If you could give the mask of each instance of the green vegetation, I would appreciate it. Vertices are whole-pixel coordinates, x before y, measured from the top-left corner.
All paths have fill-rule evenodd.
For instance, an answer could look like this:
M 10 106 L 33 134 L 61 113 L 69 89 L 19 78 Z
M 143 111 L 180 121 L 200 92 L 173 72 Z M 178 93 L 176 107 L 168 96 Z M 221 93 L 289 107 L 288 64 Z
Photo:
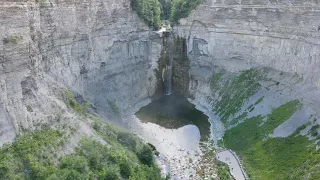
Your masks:
M 255 102 L 255 105 L 257 105 L 261 103 L 263 101 L 264 97 L 265 96 L 262 97 Z
M 0 179 L 57 179 L 61 180 L 86 179 L 102 179 L 119 180 L 121 177 L 129 179 L 133 179 L 136 177 L 146 177 L 146 179 L 158 180 L 162 179 L 160 175 L 160 170 L 154 165 L 153 153 L 148 146 L 144 144 L 136 137 L 132 135 L 128 136 L 118 135 L 126 132 L 106 123 L 101 122 L 101 131 L 97 132 L 108 144 L 104 145 L 94 139 L 86 138 L 80 141 L 80 146 L 76 148 L 76 153 L 58 158 L 58 150 L 65 142 L 66 137 L 64 133 L 56 129 L 46 129 L 39 131 L 27 133 L 18 137 L 12 145 L 7 145 L 0 149 Z M 144 152 L 148 152 L 142 157 L 140 157 Z M 91 117 L 96 121 L 99 119 Z M 134 151 L 129 150 L 134 148 Z
M 112 101 L 108 99 L 107 101 L 111 108 L 112 108 L 113 112 L 117 113 L 115 114 L 120 114 L 120 110 L 118 106 Z
M 94 122 L 94 127 L 99 127 L 97 131 L 100 136 L 107 142 L 112 146 L 109 150 L 110 158 L 109 160 L 117 164 L 120 173 L 122 177 L 126 178 L 133 179 L 140 176 L 155 180 L 162 179 L 160 175 L 160 171 L 154 163 L 154 158 L 153 153 L 149 146 L 141 142 L 141 140 L 136 136 L 112 125 L 108 123 L 102 122 L 97 118 L 93 116 L 89 116 Z M 88 145 L 88 147 L 96 147 L 93 145 Z M 95 154 L 101 154 L 101 152 Z M 137 164 L 141 164 L 138 167 Z
M 33 112 L 32 106 L 31 105 L 27 105 L 26 107 L 28 112 Z
M 137 137 L 127 132 L 108 123 L 102 121 L 95 116 L 89 115 L 85 112 L 85 106 L 80 105 L 75 99 L 70 91 L 64 89 L 65 100 L 66 104 L 71 107 L 82 115 L 86 114 L 92 123 L 93 128 L 96 130 L 96 135 L 102 138 L 98 141 L 94 138 L 85 137 L 80 141 L 79 146 L 75 148 L 75 153 L 61 157 L 61 150 L 66 145 L 65 141 L 71 136 L 76 136 L 74 127 L 69 127 L 67 124 L 63 125 L 59 125 L 55 128 L 49 128 L 45 126 L 40 130 L 33 132 L 28 132 L 17 137 L 13 144 L 7 145 L 0 149 L 0 179 L 29 179 L 40 180 L 45 179 L 52 180 L 99 179 L 118 180 L 122 178 L 131 179 L 136 179 L 157 180 L 161 180 L 160 170 L 155 164 L 152 150 Z
M 299 133 L 307 127 L 307 126 L 311 125 L 311 122 L 308 122 L 304 124 L 297 128 L 296 131 L 291 135 L 293 136 L 297 136 L 295 135 L 301 134 Z
M 142 163 L 149 166 L 153 166 L 152 165 L 154 162 L 153 152 L 150 147 L 149 147 L 146 145 L 138 152 L 138 156 Z
M 160 13 L 161 20 L 169 20 L 170 18 L 172 4 L 172 0 L 159 0 L 161 7 L 161 15 Z
M 300 105 L 299 101 L 295 100 L 296 101 L 291 101 L 283 105 L 278 108 L 273 110 L 271 114 L 267 116 L 267 121 L 264 122 L 262 116 L 257 116 L 246 120 L 240 124 L 236 127 L 226 131 L 224 138 L 225 142 L 225 146 L 233 150 L 237 151 L 241 151 L 249 148 L 253 144 L 258 142 L 265 138 L 268 134 L 272 133 L 275 128 L 285 121 L 290 118 L 293 113 L 298 109 Z
M 26 178 L 33 179 L 40 179 L 44 177 L 43 173 L 44 174 L 49 174 L 56 170 L 53 159 L 57 156 L 56 151 L 59 146 L 64 143 L 63 139 L 63 135 L 60 131 L 53 129 L 40 130 L 42 131 L 26 133 L 25 135 L 17 137 L 13 145 L 6 145 L 0 149 L 0 179 L 22 179 Z
M 201 2 L 201 0 L 131 0 L 131 5 L 134 11 L 136 11 L 140 18 L 142 18 L 148 25 L 153 27 L 156 29 L 160 29 L 161 25 L 161 20 L 170 20 L 172 24 L 178 24 L 180 19 L 183 18 L 187 17 L 191 11 L 192 10 L 196 8 Z
M 253 69 L 243 71 L 240 75 L 236 76 L 227 74 L 218 73 L 213 76 L 210 81 L 210 86 L 213 94 L 218 93 L 221 98 L 215 102 L 214 109 L 221 117 L 221 121 L 225 124 L 227 124 L 228 119 L 234 116 L 236 112 L 240 110 L 246 100 L 260 89 L 261 85 L 257 82 L 261 77 L 259 70 Z M 234 120 L 233 124 L 236 122 Z
M 230 123 L 230 125 L 235 125 L 241 120 L 246 118 L 248 113 L 249 112 L 245 112 L 243 113 L 237 117 L 233 119 L 232 120 Z
M 272 113 L 265 117 L 259 116 L 248 119 L 234 128 L 227 130 L 224 136 L 225 147 L 229 148 L 237 152 L 244 162 L 245 169 L 251 179 L 280 179 L 307 179 L 309 173 L 316 178 L 318 171 L 320 159 L 320 155 L 319 150 L 316 150 L 315 144 L 305 136 L 298 135 L 300 131 L 310 124 L 308 123 L 298 128 L 297 131 L 288 137 L 284 138 L 271 138 L 267 136 L 274 131 L 274 129 L 287 120 L 299 109 L 301 105 L 298 100 L 291 101 L 273 110 Z
M 160 6 L 161 6 L 158 0 L 131 0 L 131 5 L 134 11 L 136 11 L 140 18 L 142 18 L 148 25 L 153 27 L 156 29 L 160 29 L 161 25 L 160 14 Z
M 178 24 L 180 19 L 182 18 L 186 18 L 190 14 L 191 10 L 195 9 L 201 2 L 201 0 L 175 0 L 174 2 L 173 0 L 173 5 L 171 9 L 171 13 L 170 20 L 173 24 Z
M 220 180 L 231 180 L 233 179 L 231 175 L 230 174 L 229 168 L 225 165 L 218 165 L 218 176 Z
M 309 132 L 312 134 L 310 135 L 316 137 L 318 134 L 318 130 L 320 126 L 319 124 L 312 126 Z
M 63 88 L 63 92 L 65 96 L 65 102 L 68 107 L 70 107 L 76 111 L 82 114 L 86 114 L 87 113 L 86 109 L 89 105 L 88 106 L 88 102 L 87 102 L 83 105 L 77 102 L 77 101 L 70 90 L 64 89 Z
M 14 35 L 10 36 L 6 38 L 3 39 L 3 43 L 5 44 L 10 43 L 17 44 L 21 41 L 23 40 L 23 36 L 19 35 Z

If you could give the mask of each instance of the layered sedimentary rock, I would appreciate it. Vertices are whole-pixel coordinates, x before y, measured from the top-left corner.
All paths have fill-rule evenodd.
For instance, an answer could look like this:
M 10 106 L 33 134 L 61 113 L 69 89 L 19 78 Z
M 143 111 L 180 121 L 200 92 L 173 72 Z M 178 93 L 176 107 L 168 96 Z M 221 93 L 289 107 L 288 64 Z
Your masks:
M 37 1 L 17 0 L 0 2 L 0 63 L 0 140 L 1 144 L 12 141 L 16 134 L 26 129 L 31 129 L 41 124 L 56 121 L 66 110 L 64 103 L 58 99 L 60 88 L 67 88 L 83 96 L 94 105 L 102 114 L 125 113 L 137 103 L 153 95 L 155 91 L 156 80 L 154 70 L 158 67 L 156 62 L 159 58 L 162 46 L 162 40 L 158 34 L 151 32 L 147 26 L 143 23 L 131 9 L 129 0 L 86 0 L 74 1 L 70 0 L 58 1 L 43 0 Z M 116 108 L 118 112 L 112 112 Z
M 188 46 L 189 53 L 197 47 L 202 59 L 202 63 L 210 61 L 214 65 L 219 65 L 231 71 L 241 70 L 257 66 L 271 67 L 277 70 L 308 76 L 315 85 L 319 85 L 318 79 L 319 75 L 318 68 L 319 64 L 320 26 L 320 6 L 318 1 L 227 1 L 209 1 L 207 0 L 191 13 L 189 17 L 180 21 L 181 25 L 176 30 L 177 33 L 189 39 Z M 198 66 L 201 66 L 200 61 L 200 57 Z
M 260 69 L 258 74 L 264 77 L 255 79 L 263 87 L 253 92 L 241 104 L 241 108 L 237 109 L 237 113 L 229 117 L 229 121 L 244 113 L 246 108 L 263 96 L 268 100 L 262 109 L 256 108 L 256 110 L 249 113 L 248 118 L 258 114 L 267 114 L 271 112 L 272 107 L 276 107 L 292 99 L 300 99 L 307 110 L 303 111 L 296 120 L 288 126 L 283 127 L 281 136 L 285 136 L 293 132 L 297 126 L 301 125 L 309 118 L 310 114 L 319 114 L 319 92 L 320 76 L 319 72 L 320 62 L 320 5 L 318 1 L 213 1 L 206 0 L 196 8 L 187 18 L 180 20 L 180 25 L 174 28 L 174 33 L 187 39 L 187 46 L 190 63 L 190 75 L 191 79 L 189 89 L 190 93 L 195 99 L 195 103 L 199 103 L 210 110 L 212 108 L 216 110 L 221 100 L 221 92 L 229 88 L 227 80 L 225 86 L 216 92 L 212 87 L 212 80 L 216 73 L 229 74 L 229 82 L 234 81 L 232 77 L 242 74 L 238 72 L 253 68 Z M 249 83 L 247 88 L 239 90 L 236 96 L 240 96 L 249 90 Z M 228 79 L 225 74 L 224 78 Z
M 320 45 L 320 6 L 319 1 L 260 1 L 206 0 L 190 13 L 189 17 L 180 20 L 180 25 L 174 28 L 174 34 L 186 39 L 187 52 L 190 62 L 190 75 L 189 92 L 191 96 L 189 100 L 210 117 L 212 137 L 220 146 L 234 150 L 239 156 L 250 179 L 317 179 L 319 163 L 320 121 L 320 93 L 319 89 Z M 300 173 L 292 173 L 294 169 L 301 169 Z M 305 156 L 301 160 L 297 157 Z

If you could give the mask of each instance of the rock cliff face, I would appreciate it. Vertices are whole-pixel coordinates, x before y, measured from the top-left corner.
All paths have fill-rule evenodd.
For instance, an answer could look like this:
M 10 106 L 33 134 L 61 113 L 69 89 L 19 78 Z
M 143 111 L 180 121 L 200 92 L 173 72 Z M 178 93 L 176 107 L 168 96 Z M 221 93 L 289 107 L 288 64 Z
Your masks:
M 234 150 L 244 163 L 244 168 L 251 179 L 318 179 L 318 172 L 312 169 L 319 167 L 320 118 L 320 80 L 320 1 L 298 1 L 284 0 L 276 1 L 254 0 L 250 1 L 246 0 L 205 0 L 186 18 L 180 20 L 180 25 L 174 28 L 175 35 L 186 39 L 187 53 L 190 61 L 189 84 L 190 101 L 210 117 L 212 137 L 221 146 Z M 291 173 L 294 166 L 298 169 L 303 169 L 300 174 Z M 302 161 L 296 159 L 309 153 L 310 157 L 304 157 Z M 282 161 L 280 166 L 273 166 L 278 162 Z M 270 161 L 275 153 L 277 158 Z M 314 158 L 314 164 L 308 161 Z M 292 147 L 288 144 L 297 144 Z M 285 170 L 279 171 L 284 166 Z M 299 138 L 303 139 L 299 143 Z M 309 147 L 312 152 L 308 152 Z
M 36 128 L 40 125 L 57 121 L 67 110 L 60 97 L 60 88 L 67 88 L 88 99 L 100 114 L 113 117 L 122 114 L 130 114 L 138 103 L 155 95 L 163 94 L 166 75 L 166 63 L 169 53 L 168 38 L 160 36 L 149 29 L 130 8 L 130 0 L 84 0 L 74 1 L 70 0 L 58 1 L 42 0 L 38 1 L 16 0 L 0 2 L 0 41 L 0 144 L 12 141 L 16 134 L 24 130 Z M 180 25 L 174 28 L 173 35 L 173 92 L 192 96 L 195 103 L 207 113 L 212 113 L 212 107 L 216 112 L 222 104 L 221 96 L 229 82 L 236 80 L 242 70 L 257 68 L 259 78 L 248 82 L 259 81 L 259 86 L 238 88 L 239 92 L 232 92 L 229 101 L 239 101 L 235 112 L 220 114 L 232 126 L 231 120 L 243 114 L 250 105 L 265 96 L 264 106 L 248 112 L 247 117 L 270 113 L 272 109 L 288 101 L 299 98 L 305 106 L 289 125 L 285 125 L 275 132 L 274 136 L 287 136 L 307 120 L 310 115 L 319 116 L 320 96 L 318 89 L 320 85 L 320 51 L 320 1 L 210 1 L 206 0 L 188 17 L 180 21 Z M 224 127 L 217 120 L 214 127 L 215 137 L 222 137 Z M 222 75 L 222 81 L 216 84 L 217 77 L 218 73 Z M 245 97 L 234 99 L 238 93 Z
M 131 9 L 129 0 L 84 0 L 74 1 L 70 0 L 58 1 L 42 0 L 38 1 L 20 0 L 0 2 L 0 64 L 0 145 L 12 141 L 16 134 L 27 129 L 32 129 L 40 125 L 56 121 L 66 110 L 64 103 L 57 98 L 61 88 L 67 88 L 83 96 L 93 103 L 102 114 L 112 114 L 111 110 L 116 107 L 125 115 L 135 104 L 153 95 L 155 91 L 156 78 L 154 72 L 157 67 L 157 62 L 160 56 L 162 41 L 158 34 L 150 32 L 148 27 L 143 23 Z
M 320 24 L 320 6 L 318 1 L 234 1 L 230 0 L 222 1 L 208 0 L 203 3 L 185 19 L 181 20 L 181 26 L 176 28 L 176 32 L 180 35 L 189 39 L 188 46 L 189 54 L 196 46 L 202 56 L 197 65 L 200 66 L 204 65 L 208 67 L 205 63 L 210 60 L 211 66 L 216 65 L 223 67 L 230 71 L 236 71 L 258 66 L 270 67 L 280 71 L 295 73 L 309 78 L 315 85 L 319 86 L 319 73 L 318 69 L 319 64 Z
M 0 2 L 0 146 L 7 142 L 12 142 L 15 136 L 23 131 L 36 129 L 44 125 L 51 125 L 62 120 L 72 122 L 77 116 L 70 115 L 62 96 L 63 88 L 73 91 L 77 99 L 83 103 L 87 100 L 92 103 L 92 109 L 100 115 L 110 119 L 126 116 L 128 121 L 134 121 L 133 113 L 151 97 L 164 95 L 167 78 L 167 63 L 169 58 L 173 57 L 172 91 L 192 98 L 188 99 L 210 117 L 213 140 L 217 140 L 226 134 L 232 135 L 231 130 L 249 119 L 258 119 L 258 128 L 265 128 L 264 134 L 256 133 L 257 138 L 265 143 L 264 138 L 291 137 L 299 126 L 305 125 L 305 130 L 300 130 L 297 134 L 307 135 L 305 141 L 312 140 L 310 144 L 319 146 L 320 100 L 320 1 L 292 0 L 269 1 L 263 0 L 206 0 L 176 27 L 170 35 L 164 33 L 164 37 L 150 30 L 131 9 L 129 0 L 6 0 Z M 282 111 L 286 112 L 285 118 L 281 118 Z M 271 123 L 262 124 L 271 118 Z M 305 167 L 298 163 L 297 168 Z
M 258 108 L 249 113 L 249 117 L 259 114 L 267 114 L 271 112 L 272 107 L 276 107 L 292 99 L 300 99 L 308 110 L 302 111 L 306 114 L 300 116 L 300 121 L 291 122 L 281 129 L 284 136 L 293 132 L 296 127 L 304 123 L 312 113 L 319 115 L 319 93 L 318 89 L 320 85 L 319 79 L 320 55 L 320 1 L 236 1 L 228 0 L 224 1 L 206 0 L 195 10 L 187 18 L 180 20 L 180 26 L 174 28 L 174 33 L 187 39 L 187 47 L 190 60 L 190 83 L 189 90 L 195 102 L 201 104 L 204 109 L 217 109 L 217 102 L 221 101 L 221 95 L 211 87 L 214 74 L 218 73 L 231 75 L 227 79 L 234 75 L 239 75 L 239 71 L 255 68 L 259 69 L 265 78 L 256 79 L 263 88 L 253 92 L 247 102 L 241 102 L 242 106 L 234 115 L 230 116 L 229 121 L 241 115 L 249 105 L 255 102 L 260 98 L 265 96 L 268 100 L 262 109 Z M 241 95 L 250 88 L 246 87 L 238 92 L 237 96 Z M 219 92 L 225 91 L 228 86 L 223 86 Z M 216 131 L 217 133 L 222 127 L 218 125 Z

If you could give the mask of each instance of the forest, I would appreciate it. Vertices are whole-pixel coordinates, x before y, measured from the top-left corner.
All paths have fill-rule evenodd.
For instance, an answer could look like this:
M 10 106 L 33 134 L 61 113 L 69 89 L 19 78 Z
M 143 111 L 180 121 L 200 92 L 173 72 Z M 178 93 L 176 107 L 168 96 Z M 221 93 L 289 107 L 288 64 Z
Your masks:
M 175 25 L 179 24 L 179 20 L 188 16 L 191 11 L 192 10 L 196 8 L 201 2 L 201 0 L 131 0 L 131 5 L 134 11 L 136 11 L 140 18 L 142 18 L 149 26 L 154 28 L 155 30 L 160 29 L 162 20 L 166 20 L 170 21 L 171 25 Z

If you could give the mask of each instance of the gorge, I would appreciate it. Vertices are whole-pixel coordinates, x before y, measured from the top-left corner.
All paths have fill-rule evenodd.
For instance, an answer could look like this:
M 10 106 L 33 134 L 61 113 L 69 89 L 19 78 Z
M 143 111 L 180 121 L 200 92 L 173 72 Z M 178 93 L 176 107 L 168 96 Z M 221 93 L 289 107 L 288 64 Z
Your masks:
M 320 179 L 320 173 L 320 118 L 320 70 L 320 0 L 254 0 L 204 0 L 168 32 L 160 32 L 149 27 L 137 12 L 133 11 L 130 0 L 5 0 L 0 2 L 0 144 L 0 179 L 120 179 L 161 179 L 158 167 L 174 179 L 231 179 L 228 167 L 215 160 L 215 153 L 222 149 L 232 149 L 238 156 L 249 179 Z M 176 112 L 182 107 L 186 119 L 151 123 L 153 112 L 160 112 L 167 107 Z M 153 144 L 160 155 L 155 157 L 156 162 L 149 162 L 151 149 L 147 147 L 146 142 Z M 140 113 L 144 111 L 149 120 L 144 121 Z M 164 115 L 164 120 L 171 120 Z

